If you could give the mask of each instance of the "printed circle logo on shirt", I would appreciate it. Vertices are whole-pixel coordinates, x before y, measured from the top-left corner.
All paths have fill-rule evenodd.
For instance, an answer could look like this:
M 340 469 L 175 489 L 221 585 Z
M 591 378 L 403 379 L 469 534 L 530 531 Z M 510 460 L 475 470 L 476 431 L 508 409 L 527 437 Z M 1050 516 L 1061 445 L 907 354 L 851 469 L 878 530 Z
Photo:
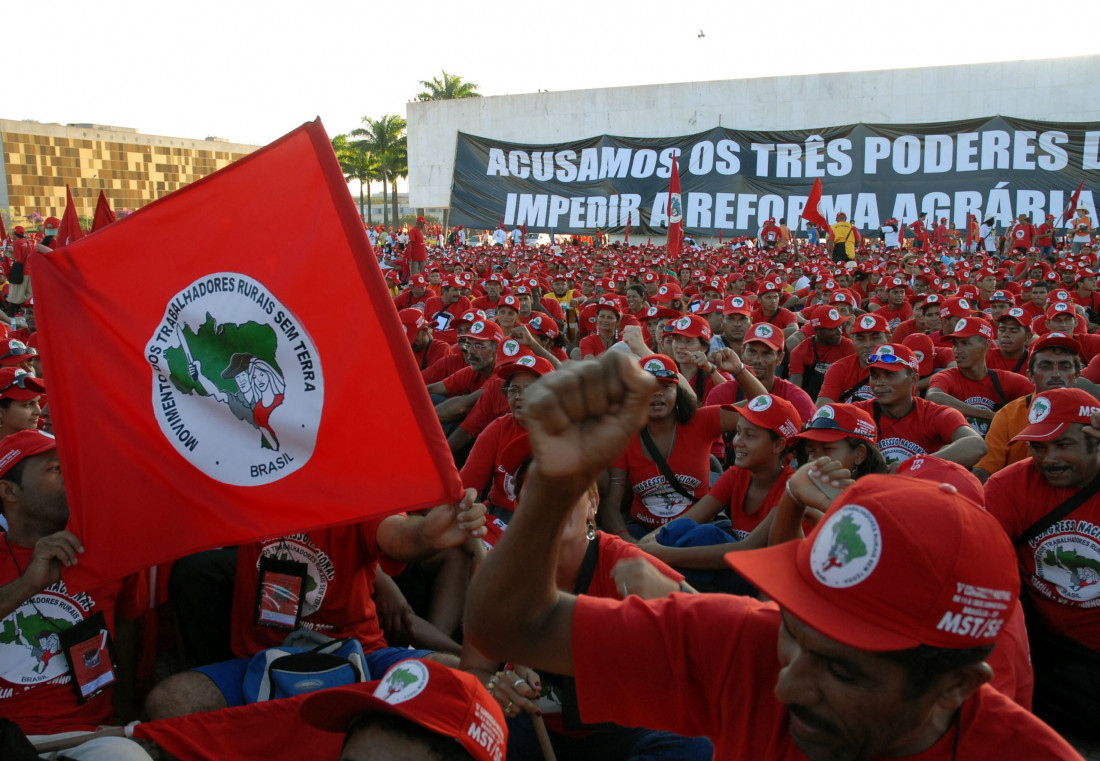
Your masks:
M 1045 397 L 1038 397 L 1033 402 L 1028 414 L 1029 423 L 1038 423 L 1045 419 L 1050 414 L 1052 407 L 1051 403 Z
M 304 563 L 306 567 L 306 576 L 304 582 L 304 599 L 302 605 L 302 618 L 307 617 L 321 608 L 328 584 L 334 578 L 334 564 L 327 554 L 309 543 L 307 535 L 297 535 L 293 537 L 287 537 L 269 544 L 262 549 L 261 555 L 278 560 Z M 259 569 L 259 559 L 255 565 Z
M 26 687 L 46 682 L 68 674 L 69 670 L 60 644 L 60 633 L 83 621 L 86 614 L 74 602 L 60 595 L 43 591 L 27 600 L 3 621 L 0 627 L 0 672 L 5 683 Z M 93 603 L 88 600 L 89 611 Z
M 850 504 L 843 507 L 831 516 L 820 530 L 810 553 L 811 568 L 818 581 L 829 587 L 839 589 L 851 587 L 860 583 L 870 576 L 880 560 L 882 549 L 881 531 L 875 518 L 867 509 L 858 505 Z
M 508 339 L 502 346 L 502 352 L 504 355 L 509 357 L 514 356 L 520 351 L 520 344 L 515 339 Z
M 313 454 L 324 401 L 324 380 L 318 351 L 303 323 L 260 282 L 240 273 L 222 272 L 199 278 L 172 297 L 145 350 L 152 373 L 152 401 L 154 414 L 164 436 L 184 459 L 210 478 L 238 487 L 273 483 L 303 467 Z
M 392 667 L 381 680 L 373 696 L 390 704 L 400 704 L 416 697 L 427 687 L 430 677 L 428 670 L 421 662 L 414 660 L 406 660 Z
M 753 411 L 760 412 L 767 410 L 772 406 L 772 399 L 769 395 L 765 394 L 754 398 L 748 403 L 747 407 Z

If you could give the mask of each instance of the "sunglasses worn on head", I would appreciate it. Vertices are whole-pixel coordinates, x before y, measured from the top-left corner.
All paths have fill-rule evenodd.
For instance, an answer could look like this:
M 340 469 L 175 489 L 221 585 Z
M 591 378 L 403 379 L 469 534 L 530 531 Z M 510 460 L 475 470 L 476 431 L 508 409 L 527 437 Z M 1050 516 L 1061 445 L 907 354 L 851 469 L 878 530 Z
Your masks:
M 10 357 L 14 357 L 26 355 L 32 355 L 36 352 L 28 347 L 13 346 L 6 352 L 0 356 L 0 360 Z
M 807 426 L 805 430 L 835 430 L 840 432 L 862 437 L 863 435 L 841 427 L 837 421 L 833 418 L 825 417 L 814 417 Z
M 646 371 L 653 375 L 658 379 L 665 380 L 677 379 L 677 373 L 667 369 L 660 369 L 658 370 L 648 370 Z
M 868 364 L 876 362 L 879 362 L 883 364 L 903 364 L 909 367 L 909 363 L 896 355 L 890 354 L 876 354 L 871 355 L 868 360 Z
M 32 375 L 29 373 L 23 373 L 15 377 L 12 382 L 0 389 L 0 395 L 12 388 L 18 388 L 22 390 L 26 390 L 26 383 L 28 379 L 33 380 L 37 380 L 36 376 Z

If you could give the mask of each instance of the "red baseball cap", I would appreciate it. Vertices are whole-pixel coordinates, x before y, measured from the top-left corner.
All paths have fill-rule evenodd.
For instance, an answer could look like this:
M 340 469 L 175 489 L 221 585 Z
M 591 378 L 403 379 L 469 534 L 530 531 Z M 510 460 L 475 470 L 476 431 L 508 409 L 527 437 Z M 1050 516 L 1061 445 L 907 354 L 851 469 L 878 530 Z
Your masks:
M 888 334 L 891 332 L 888 324 L 885 318 L 873 312 L 857 317 L 854 325 L 851 329 L 851 333 L 868 333 L 879 332 Z
M 998 324 L 1007 319 L 1011 319 L 1015 320 L 1024 327 L 1030 329 L 1031 322 L 1026 312 L 1021 307 L 1012 307 L 1004 312 L 997 320 Z
M 1058 301 L 1050 305 L 1047 309 L 1044 316 L 1048 320 L 1061 315 L 1066 314 L 1076 317 L 1076 312 L 1072 305 L 1064 301 Z
M 332 732 L 346 732 L 352 720 L 364 712 L 380 712 L 402 717 L 431 732 L 454 739 L 477 761 L 498 761 L 506 751 L 508 729 L 501 708 L 475 675 L 426 660 L 411 659 L 399 662 L 390 668 L 380 680 L 317 691 L 306 698 L 299 708 L 301 718 L 313 727 Z
M 1015 296 L 1010 292 L 1002 290 L 997 290 L 992 293 L 990 297 L 990 302 L 997 301 L 1005 302 L 1015 304 L 1016 302 Z
M 769 323 L 758 323 L 751 326 L 743 341 L 743 345 L 753 342 L 760 342 L 765 344 L 776 351 L 783 351 L 785 344 L 784 332 Z
M 798 435 L 802 425 L 802 420 L 796 409 L 789 401 L 770 394 L 765 394 L 754 397 L 744 406 L 729 408 L 740 414 L 752 424 L 765 429 L 773 431 L 788 440 Z
M 596 310 L 597 314 L 601 310 L 608 310 L 613 312 L 616 316 L 621 318 L 622 314 L 622 309 L 619 303 L 613 299 L 608 299 L 600 298 L 596 304 Z
M 979 505 L 985 506 L 984 486 L 980 480 L 962 465 L 930 455 L 917 455 L 906 460 L 898 466 L 897 474 L 952 485 L 963 496 Z
M 669 303 L 682 299 L 682 293 L 680 287 L 672 283 L 668 283 L 660 286 L 657 291 L 653 296 L 653 300 L 662 303 Z
M 521 354 L 515 359 L 499 365 L 494 372 L 500 377 L 506 379 L 518 373 L 525 372 L 534 373 L 540 377 L 554 370 L 554 366 L 546 359 L 528 352 Z M 503 344 L 507 345 L 508 341 Z
M 994 332 L 991 324 L 983 318 L 967 317 L 959 320 L 956 324 L 954 332 L 943 337 L 947 339 L 963 339 L 975 336 L 981 336 L 993 341 L 994 336 Z
M 673 384 L 678 383 L 678 368 L 674 360 L 666 355 L 662 354 L 652 354 L 641 358 L 639 362 L 643 370 L 656 376 L 658 381 Z
M 1037 339 L 1029 348 L 1030 356 L 1034 356 L 1036 352 L 1049 348 L 1056 347 L 1064 348 L 1076 355 L 1080 355 L 1081 349 L 1079 342 L 1071 336 L 1061 332 L 1051 332 Z
M 410 345 L 415 341 L 421 329 L 425 327 L 429 324 L 424 314 L 421 310 L 414 308 L 404 309 L 399 311 L 399 318 L 405 330 Z M 4 359 L 0 359 L 0 364 L 4 363 Z
M 919 372 L 919 363 L 913 351 L 903 344 L 883 344 L 875 348 L 874 352 L 868 358 L 867 368 L 874 367 L 894 372 L 899 372 L 904 369 L 910 369 Z
M 488 318 L 484 310 L 470 310 L 457 317 L 452 320 L 450 327 L 455 328 L 462 324 L 471 324 L 479 320 L 487 320 Z
M 737 314 L 751 317 L 752 312 L 752 308 L 747 299 L 742 296 L 734 296 L 729 297 L 725 300 L 722 306 L 723 315 L 733 315 Z
M 1020 581 L 1013 546 L 997 520 L 951 485 L 895 475 L 866 475 L 839 496 L 813 531 L 804 539 L 757 550 L 728 553 L 725 561 L 792 615 L 829 638 L 858 649 L 877 653 L 924 646 L 963 649 L 992 644 L 1014 609 Z
M 47 392 L 44 381 L 23 369 L 15 367 L 0 368 L 0 399 L 8 398 L 17 401 L 28 401 L 36 398 Z
M 44 432 L 33 430 L 24 430 L 4 437 L 0 442 L 0 479 L 19 462 L 26 458 L 47 452 L 56 449 L 56 441 L 53 436 Z
M 0 341 L 0 366 L 5 366 L 9 367 L 21 365 L 29 360 L 38 353 L 35 349 L 31 348 L 21 341 L 17 339 L 4 339 Z
M 658 306 L 651 306 L 646 309 L 642 319 L 649 320 L 668 318 L 675 318 L 681 316 L 681 313 L 671 308 Z
M 808 423 L 806 429 L 792 439 L 799 440 L 807 440 L 821 442 L 835 442 L 851 437 L 860 438 L 872 444 L 877 441 L 877 426 L 870 414 L 853 405 L 841 403 L 833 403 L 820 407 Z
M 479 320 L 471 325 L 470 331 L 466 335 L 467 339 L 481 341 L 493 341 L 500 343 L 504 338 L 503 332 L 501 328 L 497 323 L 487 320 Z
M 694 338 L 701 338 L 708 341 L 713 337 L 713 333 L 707 321 L 697 315 L 692 314 L 684 315 L 669 324 L 672 328 L 672 331 L 666 331 L 674 335 L 679 335 Z
M 917 371 L 919 376 L 923 378 L 931 374 L 934 368 L 935 358 L 935 347 L 931 339 L 927 334 L 917 333 L 907 336 L 903 341 L 903 345 L 911 350 L 918 366 Z
M 1085 390 L 1074 388 L 1059 388 L 1045 391 L 1034 397 L 1028 412 L 1028 425 L 1014 437 L 1011 441 L 1049 441 L 1057 438 L 1071 425 L 1077 423 L 1088 425 L 1093 412 L 1100 411 L 1099 401 Z
M 512 363 L 525 356 L 534 355 L 531 349 L 521 344 L 517 339 L 510 337 L 503 337 L 503 339 L 499 344 L 497 350 L 496 364 L 498 367 L 508 363 Z
M 825 310 L 821 310 L 817 311 L 811 321 L 812 328 L 836 328 L 846 323 L 850 318 L 843 315 L 835 308 L 831 307 Z
M 950 316 L 962 318 L 968 317 L 975 311 L 972 305 L 966 298 L 958 297 L 953 297 L 946 300 L 940 310 L 940 315 L 942 319 Z
M 43 224 L 44 231 L 47 236 L 52 235 L 56 235 L 60 227 L 60 219 L 51 216 L 46 219 Z
M 539 315 L 534 317 L 527 323 L 527 327 L 533 332 L 551 340 L 558 336 L 560 332 L 555 321 L 552 318 Z
M 427 276 L 418 273 L 410 278 L 409 281 L 410 286 L 428 287 L 429 283 Z

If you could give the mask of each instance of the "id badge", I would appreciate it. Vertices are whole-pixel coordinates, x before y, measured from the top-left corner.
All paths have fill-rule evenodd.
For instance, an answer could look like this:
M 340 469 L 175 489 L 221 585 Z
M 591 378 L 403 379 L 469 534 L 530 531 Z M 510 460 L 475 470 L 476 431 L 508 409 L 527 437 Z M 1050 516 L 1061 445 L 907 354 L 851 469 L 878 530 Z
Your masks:
M 255 623 L 279 628 L 295 629 L 299 626 L 304 602 L 307 565 L 301 562 L 275 559 L 262 555 L 259 566 L 259 578 L 255 614 Z
M 117 664 L 112 641 L 106 625 L 104 615 L 100 611 L 81 622 L 59 633 L 60 644 L 66 660 L 79 703 L 83 704 L 102 692 L 117 680 L 116 672 Z

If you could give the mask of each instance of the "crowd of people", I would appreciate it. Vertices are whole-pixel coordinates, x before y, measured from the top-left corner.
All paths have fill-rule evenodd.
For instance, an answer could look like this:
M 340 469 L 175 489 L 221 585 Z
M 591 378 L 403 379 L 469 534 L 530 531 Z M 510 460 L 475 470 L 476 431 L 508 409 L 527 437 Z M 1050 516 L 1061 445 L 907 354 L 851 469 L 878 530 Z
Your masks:
M 432 229 L 422 217 L 405 232 L 368 231 L 420 376 L 405 379 L 429 394 L 466 492 L 456 504 L 206 552 L 175 561 L 165 597 L 176 613 L 180 667 L 145 694 L 134 694 L 132 671 L 121 666 L 109 685 L 84 682 L 70 665 L 74 644 L 61 608 L 101 615 L 123 663 L 132 652 L 134 619 L 150 604 L 143 574 L 89 590 L 67 590 L 60 571 L 80 557 L 80 539 L 67 530 L 68 512 L 35 339 L 33 291 L 22 265 L 32 250 L 51 251 L 58 220 L 46 219 L 41 240 L 16 227 L 3 260 L 6 337 L 0 345 L 0 489 L 5 549 L 0 554 L 0 715 L 36 741 L 133 719 L 191 716 L 261 701 L 250 675 L 265 655 L 306 633 L 313 647 L 344 639 L 359 643 L 362 684 L 321 690 L 302 704 L 301 722 L 348 735 L 343 757 L 457 758 L 668 759 L 1079 758 L 1066 740 L 1100 741 L 1100 244 L 1086 209 L 1077 210 L 1066 229 L 1022 217 L 998 234 L 989 221 L 969 220 L 967 231 L 890 219 L 872 239 L 839 215 L 832 228 L 800 240 L 781 219 L 715 247 L 686 240 L 680 252 L 593 236 L 593 244 L 527 247 L 524 235 L 499 227 L 489 246 L 467 245 L 466 231 Z M 160 751 L 123 738 L 99 738 L 64 751 L 70 759 L 144 759 Z

